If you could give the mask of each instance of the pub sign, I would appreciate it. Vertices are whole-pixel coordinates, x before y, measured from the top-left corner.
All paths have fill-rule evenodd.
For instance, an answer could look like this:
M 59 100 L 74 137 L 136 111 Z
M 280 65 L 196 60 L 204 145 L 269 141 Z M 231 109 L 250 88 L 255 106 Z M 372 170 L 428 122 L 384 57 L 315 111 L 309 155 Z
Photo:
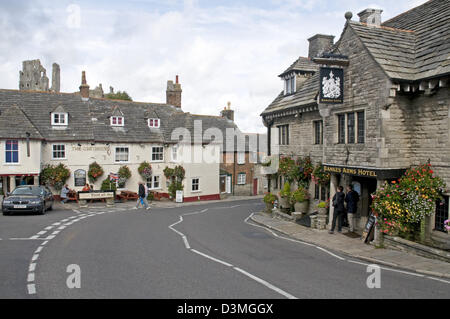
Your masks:
M 344 74 L 343 69 L 339 68 L 322 67 L 320 70 L 320 92 L 319 103 L 332 104 L 342 104 L 344 100 Z

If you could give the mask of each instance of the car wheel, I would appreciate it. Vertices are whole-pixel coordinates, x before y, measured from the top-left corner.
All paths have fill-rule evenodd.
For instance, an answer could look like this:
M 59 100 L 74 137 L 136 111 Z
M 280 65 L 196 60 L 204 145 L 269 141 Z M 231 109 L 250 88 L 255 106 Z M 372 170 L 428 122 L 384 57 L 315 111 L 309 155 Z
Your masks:
M 6 212 L 3 212 L 4 217 L 5 216 L 8 216 L 10 214 Z
M 38 215 L 44 215 L 45 213 L 45 207 L 44 205 L 41 209 L 41 210 L 38 211 Z
M 53 205 L 52 203 L 48 209 L 48 211 L 52 211 L 53 209 Z

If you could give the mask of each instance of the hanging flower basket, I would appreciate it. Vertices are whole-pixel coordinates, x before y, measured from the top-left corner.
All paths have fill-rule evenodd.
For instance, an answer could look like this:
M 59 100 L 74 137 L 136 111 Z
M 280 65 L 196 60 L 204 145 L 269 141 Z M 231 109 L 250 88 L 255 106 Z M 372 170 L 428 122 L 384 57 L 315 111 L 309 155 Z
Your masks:
M 100 177 L 104 174 L 104 172 L 101 166 L 96 162 L 95 162 L 91 164 L 90 163 L 88 173 L 89 180 L 92 184 L 93 183 Z
M 138 173 L 141 175 L 144 180 L 146 180 L 152 177 L 152 168 L 151 164 L 145 161 L 141 163 L 138 169 Z

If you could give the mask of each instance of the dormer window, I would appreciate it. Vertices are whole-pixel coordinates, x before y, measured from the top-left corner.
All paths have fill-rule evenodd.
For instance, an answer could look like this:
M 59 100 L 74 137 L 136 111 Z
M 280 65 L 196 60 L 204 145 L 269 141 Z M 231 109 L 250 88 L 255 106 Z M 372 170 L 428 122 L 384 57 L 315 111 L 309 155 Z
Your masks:
M 285 95 L 295 93 L 296 89 L 296 78 L 295 74 L 291 74 L 293 75 L 289 75 L 286 79 L 285 77 Z
M 111 122 L 111 126 L 124 126 L 124 118 L 121 116 L 113 116 L 110 118 Z
M 148 126 L 151 128 L 159 128 L 160 126 L 160 120 L 158 119 L 151 118 L 153 119 L 148 119 Z
M 52 113 L 51 118 L 51 123 L 52 125 L 63 126 L 67 126 L 68 124 L 68 114 L 66 113 Z

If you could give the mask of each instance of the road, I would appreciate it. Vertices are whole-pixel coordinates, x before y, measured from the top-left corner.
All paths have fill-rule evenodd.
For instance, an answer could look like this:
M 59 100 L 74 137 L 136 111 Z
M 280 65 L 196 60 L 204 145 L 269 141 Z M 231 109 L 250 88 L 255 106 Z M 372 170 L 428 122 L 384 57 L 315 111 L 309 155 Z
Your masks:
M 419 277 L 394 270 L 381 269 L 381 289 L 368 289 L 366 282 L 368 277 L 367 264 L 351 259 L 341 260 L 339 254 L 274 236 L 271 232 L 252 224 L 248 217 L 263 208 L 259 200 L 222 202 L 176 208 L 144 210 L 96 209 L 53 211 L 43 216 L 0 216 L 0 298 L 165 298 L 194 299 L 201 298 L 242 299 L 333 298 L 446 298 L 450 295 L 450 284 L 442 281 Z M 78 269 L 80 288 L 69 289 L 67 282 L 78 283 L 73 279 Z M 76 265 L 76 270 L 68 269 L 69 265 Z

